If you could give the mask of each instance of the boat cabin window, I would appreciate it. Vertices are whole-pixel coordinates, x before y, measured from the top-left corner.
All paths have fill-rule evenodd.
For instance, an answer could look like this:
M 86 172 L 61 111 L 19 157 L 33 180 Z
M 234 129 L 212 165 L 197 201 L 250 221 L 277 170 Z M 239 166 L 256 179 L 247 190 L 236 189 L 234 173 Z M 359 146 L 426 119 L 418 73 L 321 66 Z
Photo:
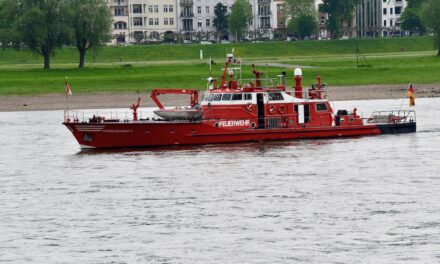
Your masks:
M 214 101 L 220 101 L 222 96 L 222 94 L 215 94 L 214 97 Z
M 214 94 L 206 94 L 204 100 L 205 101 L 213 101 L 214 97 Z
M 236 101 L 241 100 L 242 100 L 242 94 L 241 93 L 239 94 L 233 94 L 232 99 L 233 100 L 238 100 Z
M 324 103 L 318 103 L 320 104 L 316 104 L 316 110 L 319 111 L 327 111 L 328 109 L 327 110 L 327 105 Z
M 232 96 L 232 94 L 223 94 L 222 97 L 222 99 L 220 100 L 225 101 L 230 101 Z
M 252 94 L 246 94 L 244 95 L 245 99 L 246 100 L 252 100 Z
M 281 93 L 277 92 L 270 92 L 269 91 L 268 96 L 269 101 L 279 101 L 284 100 L 283 95 Z

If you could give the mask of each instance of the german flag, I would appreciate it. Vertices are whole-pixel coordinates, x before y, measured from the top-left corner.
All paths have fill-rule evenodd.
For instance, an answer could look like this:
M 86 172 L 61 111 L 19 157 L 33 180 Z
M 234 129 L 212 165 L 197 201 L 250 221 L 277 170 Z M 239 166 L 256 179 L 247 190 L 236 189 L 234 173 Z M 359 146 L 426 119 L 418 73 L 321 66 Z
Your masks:
M 409 98 L 409 106 L 411 107 L 415 106 L 415 93 L 413 88 L 412 83 L 410 83 L 407 91 L 407 94 L 406 94 Z

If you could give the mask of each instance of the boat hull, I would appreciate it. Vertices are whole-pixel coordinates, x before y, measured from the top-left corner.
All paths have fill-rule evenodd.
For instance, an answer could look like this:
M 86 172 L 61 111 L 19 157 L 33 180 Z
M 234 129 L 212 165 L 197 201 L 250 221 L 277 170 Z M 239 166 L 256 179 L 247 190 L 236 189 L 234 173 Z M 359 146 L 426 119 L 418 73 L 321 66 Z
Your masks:
M 320 138 L 343 137 L 385 134 L 408 133 L 415 132 L 417 123 L 378 125 L 338 126 L 318 127 L 292 128 L 260 129 L 243 128 L 239 129 L 228 129 L 214 126 L 210 123 L 202 122 L 134 122 L 130 123 L 63 123 L 72 133 L 80 145 L 85 148 L 111 148 L 134 147 L 146 147 L 178 145 L 212 144 L 257 141 Z

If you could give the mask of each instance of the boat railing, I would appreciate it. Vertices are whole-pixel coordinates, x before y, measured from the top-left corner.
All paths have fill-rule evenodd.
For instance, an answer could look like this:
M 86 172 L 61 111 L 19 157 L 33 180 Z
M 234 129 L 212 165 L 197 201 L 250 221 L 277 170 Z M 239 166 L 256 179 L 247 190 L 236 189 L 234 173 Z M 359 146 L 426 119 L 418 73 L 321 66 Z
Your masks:
M 371 114 L 367 115 L 367 117 L 363 117 L 363 122 L 366 124 L 396 124 L 401 123 L 399 124 L 410 123 L 415 123 L 416 121 L 416 114 L 414 110 L 392 110 L 388 111 L 376 111 Z
M 260 82 L 260 86 L 258 88 L 257 84 L 257 80 L 254 78 L 252 79 L 241 79 L 239 80 L 239 84 L 244 88 L 252 88 L 271 89 L 278 89 L 279 86 L 280 88 L 281 82 L 276 78 L 260 78 L 258 81 Z
M 134 122 L 133 112 L 129 111 L 64 111 L 64 122 L 67 123 L 121 123 Z M 137 116 L 138 120 L 135 122 L 141 122 L 153 120 L 154 114 L 150 111 L 138 111 Z
M 151 110 L 146 110 L 144 111 L 137 111 L 137 121 L 135 121 L 132 111 L 74 111 L 64 112 L 64 122 L 67 123 L 129 123 L 152 122 L 175 121 L 183 122 L 188 121 L 186 122 L 195 121 L 190 118 L 185 119 L 179 118 L 175 118 L 164 119 L 157 115 Z

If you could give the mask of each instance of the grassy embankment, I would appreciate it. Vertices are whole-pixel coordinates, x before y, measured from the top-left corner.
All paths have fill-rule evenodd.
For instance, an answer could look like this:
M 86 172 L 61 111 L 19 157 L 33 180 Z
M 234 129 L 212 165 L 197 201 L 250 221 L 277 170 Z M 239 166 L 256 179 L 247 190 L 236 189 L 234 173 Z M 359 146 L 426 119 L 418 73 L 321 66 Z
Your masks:
M 411 81 L 418 83 L 440 83 L 440 58 L 436 57 L 429 38 L 400 38 L 398 39 L 381 39 L 359 40 L 359 48 L 372 67 L 356 67 L 356 40 L 336 41 L 277 42 L 237 44 L 133 46 L 125 47 L 105 47 L 96 54 L 89 53 L 86 62 L 87 69 L 76 69 L 78 57 L 76 50 L 72 48 L 59 49 L 52 61 L 52 69 L 48 71 L 42 69 L 42 58 L 27 51 L 0 50 L 0 95 L 20 94 L 27 95 L 64 92 L 64 77 L 68 76 L 74 93 L 93 92 L 131 92 L 144 91 L 159 87 L 164 88 L 170 87 L 195 88 L 204 89 L 204 79 L 209 73 L 208 61 L 199 62 L 199 50 L 203 48 L 205 58 L 212 57 L 218 64 L 214 66 L 214 74 L 219 78 L 225 52 L 234 47 L 238 55 L 247 63 L 281 63 L 284 67 L 268 67 L 269 75 L 273 76 L 285 70 L 288 72 L 290 84 L 294 65 L 302 65 L 306 86 L 314 82 L 314 76 L 319 73 L 329 85 L 386 84 L 405 84 Z M 245 66 L 243 70 L 244 78 L 250 78 L 250 66 Z M 259 69 L 265 71 L 264 67 Z

